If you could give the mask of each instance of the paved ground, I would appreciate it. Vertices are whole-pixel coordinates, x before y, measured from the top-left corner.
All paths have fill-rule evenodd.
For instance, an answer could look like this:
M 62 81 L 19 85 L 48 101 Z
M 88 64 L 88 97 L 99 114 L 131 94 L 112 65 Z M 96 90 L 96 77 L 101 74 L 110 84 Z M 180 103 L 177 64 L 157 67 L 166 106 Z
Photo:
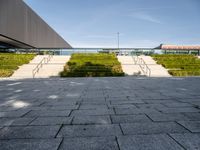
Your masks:
M 62 79 L 53 79 L 19 80 L 10 81 L 0 80 L 0 150 L 58 150 L 119 150 L 176 150 L 187 149 L 196 150 L 200 148 L 200 78 L 165 78 L 161 79 L 157 78 L 139 78 L 124 77 L 120 78 L 84 78 Z

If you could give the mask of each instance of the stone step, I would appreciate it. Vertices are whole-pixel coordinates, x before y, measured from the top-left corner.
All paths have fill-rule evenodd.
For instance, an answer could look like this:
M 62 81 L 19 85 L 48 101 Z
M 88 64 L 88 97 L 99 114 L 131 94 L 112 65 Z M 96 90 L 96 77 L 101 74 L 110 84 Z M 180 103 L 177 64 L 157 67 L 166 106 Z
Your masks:
M 132 56 L 119 56 L 117 57 L 122 66 L 123 71 L 125 74 L 130 76 L 135 75 L 144 75 L 139 65 L 137 63 L 136 65 L 132 57 Z
M 167 68 L 166 70 L 162 65 L 157 64 L 155 60 L 153 60 L 153 58 L 149 56 L 140 56 L 138 57 L 142 58 L 150 69 L 151 71 L 151 77 L 171 77 L 170 73 L 169 75 Z
M 53 56 L 48 63 L 44 64 L 43 65 L 40 69 L 39 71 L 35 76 L 35 78 L 47 78 L 53 76 L 58 76 L 59 74 L 63 69 L 66 63 L 69 61 L 70 57 L 71 56 Z M 47 55 L 38 55 L 28 64 L 23 65 L 19 67 L 19 69 L 15 71 L 15 72 L 12 76 L 12 78 L 33 78 L 33 76 L 32 72 L 35 67 L 40 63 L 43 58 L 48 57 Z

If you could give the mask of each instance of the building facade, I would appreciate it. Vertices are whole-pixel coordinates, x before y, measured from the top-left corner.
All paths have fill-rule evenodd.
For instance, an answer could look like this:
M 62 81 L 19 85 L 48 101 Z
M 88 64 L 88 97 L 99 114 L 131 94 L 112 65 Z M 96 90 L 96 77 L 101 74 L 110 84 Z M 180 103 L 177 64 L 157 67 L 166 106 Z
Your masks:
M 0 48 L 71 48 L 71 46 L 59 35 L 38 15 L 22 0 L 0 0 Z

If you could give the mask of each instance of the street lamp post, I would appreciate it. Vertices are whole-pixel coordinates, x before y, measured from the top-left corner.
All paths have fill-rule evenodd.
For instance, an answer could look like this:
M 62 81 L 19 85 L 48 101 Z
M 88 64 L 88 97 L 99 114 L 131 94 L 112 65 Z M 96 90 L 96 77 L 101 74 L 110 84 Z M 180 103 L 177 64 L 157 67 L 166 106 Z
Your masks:
M 119 48 L 119 34 L 121 33 L 117 32 L 118 44 L 118 50 Z

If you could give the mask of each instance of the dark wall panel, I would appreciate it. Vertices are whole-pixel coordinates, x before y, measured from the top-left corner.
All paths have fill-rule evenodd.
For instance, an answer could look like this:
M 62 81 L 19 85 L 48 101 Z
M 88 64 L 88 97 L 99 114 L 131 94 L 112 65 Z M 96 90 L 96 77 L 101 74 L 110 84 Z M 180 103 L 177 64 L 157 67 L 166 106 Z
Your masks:
M 60 36 L 46 23 L 28 6 L 21 0 L 0 0 L 0 34 L 2 35 L 18 41 L 37 48 L 71 48 L 71 46 Z

